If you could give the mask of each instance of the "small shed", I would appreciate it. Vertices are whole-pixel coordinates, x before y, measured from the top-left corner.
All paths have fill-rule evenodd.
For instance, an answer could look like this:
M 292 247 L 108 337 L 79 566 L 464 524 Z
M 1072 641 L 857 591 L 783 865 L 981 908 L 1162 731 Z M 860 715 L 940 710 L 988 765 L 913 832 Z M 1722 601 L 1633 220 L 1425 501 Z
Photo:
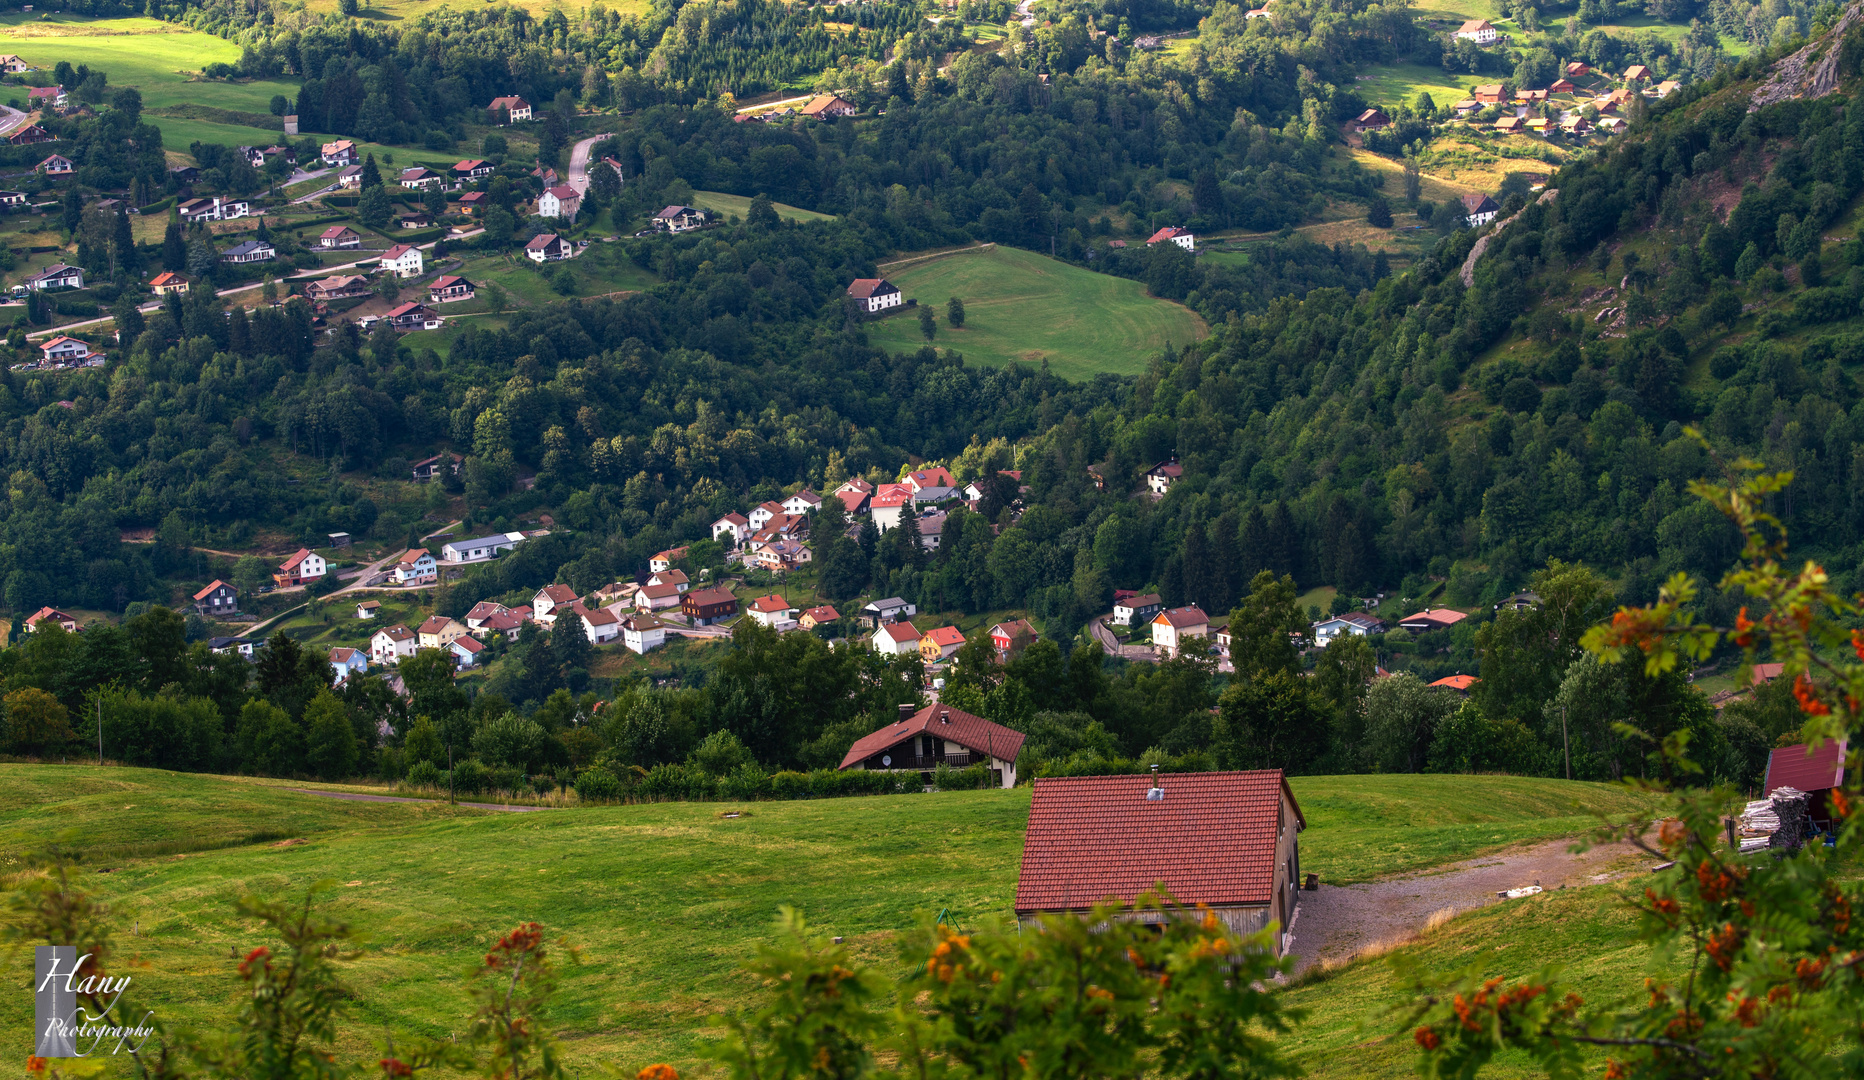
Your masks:
M 326 535 L 329 541 L 329 546 L 333 548 L 345 548 L 350 546 L 352 542 L 351 534 L 344 532 L 334 532 Z
M 1763 787 L 1763 797 L 1770 797 L 1778 788 L 1789 787 L 1807 794 L 1807 817 L 1816 825 L 1828 831 L 1832 830 L 1837 816 L 1831 800 L 1831 792 L 1844 784 L 1847 741 L 1822 740 L 1816 747 L 1800 744 L 1774 749 L 1770 756 Z

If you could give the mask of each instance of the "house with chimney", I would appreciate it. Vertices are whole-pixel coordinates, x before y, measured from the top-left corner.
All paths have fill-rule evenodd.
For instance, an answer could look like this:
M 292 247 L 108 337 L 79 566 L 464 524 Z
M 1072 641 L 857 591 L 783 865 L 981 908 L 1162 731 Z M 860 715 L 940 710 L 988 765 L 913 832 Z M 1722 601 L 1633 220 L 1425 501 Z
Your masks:
M 621 640 L 625 648 L 638 654 L 643 654 L 664 644 L 666 633 L 665 625 L 651 615 L 633 614 L 621 618 L 619 624 Z
M 531 604 L 534 620 L 546 626 L 554 625 L 559 608 L 567 608 L 576 603 L 579 599 L 574 589 L 565 584 L 555 583 L 543 587 L 534 594 Z
M 462 623 L 450 617 L 442 615 L 434 615 L 425 620 L 417 630 L 418 641 L 420 648 L 444 648 L 461 638 L 469 636 L 468 628 Z
M 738 600 L 728 589 L 722 587 L 692 590 L 681 595 L 679 603 L 683 615 L 695 626 L 710 625 L 722 619 L 730 618 L 738 613 L 739 607 Z
M 406 626 L 398 625 L 378 630 L 370 639 L 370 654 L 372 659 L 381 664 L 394 664 L 407 657 L 413 656 L 419 648 L 418 636 Z
M 942 764 L 956 769 L 978 765 L 988 769 L 993 787 L 1010 788 L 1015 786 L 1017 760 L 1025 739 L 1023 734 L 951 706 L 934 703 L 918 710 L 902 704 L 897 721 L 852 743 L 838 768 L 901 773 L 918 773 L 920 783 L 930 783 L 934 771 Z
M 780 632 L 796 627 L 795 615 L 800 610 L 779 594 L 770 594 L 753 600 L 746 608 L 747 614 L 758 624 Z
M 922 660 L 929 665 L 943 662 L 950 659 L 965 643 L 964 635 L 958 628 L 949 625 L 928 630 L 920 639 L 919 648 Z
M 1307 823 L 1281 770 L 1253 771 L 1045 778 L 1034 781 L 1014 907 L 1020 925 L 1034 931 L 1043 916 L 1082 915 L 1107 900 L 1133 909 L 1145 895 L 1163 887 L 1193 917 L 1213 916 L 1238 940 L 1272 926 L 1280 927 L 1274 950 L 1278 956 L 1287 950 L 1302 879 L 1298 838 Z M 1153 923 L 1174 916 L 1155 909 L 1132 911 L 1130 918 Z
M 1159 595 L 1155 593 L 1117 596 L 1113 605 L 1111 621 L 1114 625 L 1133 627 L 1147 624 L 1162 608 L 1162 601 Z

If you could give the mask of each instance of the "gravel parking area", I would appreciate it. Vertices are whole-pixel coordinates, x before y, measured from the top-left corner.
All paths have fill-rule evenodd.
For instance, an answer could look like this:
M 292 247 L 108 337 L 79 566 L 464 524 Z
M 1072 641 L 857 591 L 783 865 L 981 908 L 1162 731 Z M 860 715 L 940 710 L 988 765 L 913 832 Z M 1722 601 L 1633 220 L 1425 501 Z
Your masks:
M 1456 912 L 1508 901 L 1497 898 L 1500 891 L 1537 884 L 1546 890 L 1580 887 L 1647 870 L 1652 861 L 1642 853 L 1624 844 L 1596 846 L 1581 854 L 1570 853 L 1571 840 L 1559 840 L 1473 859 L 1424 872 L 1376 882 L 1339 887 L 1322 884 L 1316 892 L 1300 892 L 1291 948 L 1299 969 L 1317 961 L 1339 962 L 1370 946 L 1402 939 L 1422 930 L 1432 914 L 1447 909 Z

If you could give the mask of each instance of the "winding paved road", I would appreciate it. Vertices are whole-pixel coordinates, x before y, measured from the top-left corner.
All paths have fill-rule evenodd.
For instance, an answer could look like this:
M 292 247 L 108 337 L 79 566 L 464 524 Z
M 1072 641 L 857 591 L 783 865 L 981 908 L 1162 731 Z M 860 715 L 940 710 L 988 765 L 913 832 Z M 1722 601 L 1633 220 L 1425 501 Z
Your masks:
M 589 186 L 588 165 L 593 147 L 596 143 L 611 136 L 604 134 L 578 141 L 573 148 L 568 173 L 568 183 L 577 189 L 579 194 L 586 194 Z

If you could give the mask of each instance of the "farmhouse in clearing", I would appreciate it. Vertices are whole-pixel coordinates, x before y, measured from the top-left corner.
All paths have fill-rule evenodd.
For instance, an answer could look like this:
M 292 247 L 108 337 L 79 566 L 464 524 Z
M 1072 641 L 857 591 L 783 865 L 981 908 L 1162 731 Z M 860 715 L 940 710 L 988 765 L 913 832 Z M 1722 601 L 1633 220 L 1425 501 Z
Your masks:
M 1081 914 L 1103 901 L 1129 906 L 1161 886 L 1188 909 L 1207 909 L 1238 937 L 1261 931 L 1273 923 L 1282 928 L 1274 949 L 1278 956 L 1287 950 L 1301 872 L 1298 836 L 1307 823 L 1281 770 L 1262 771 L 1049 778 L 1035 780 L 1015 902 L 1018 922 L 1033 929 L 1039 915 Z M 1166 916 L 1159 912 L 1135 912 L 1132 917 L 1153 922 Z
M 847 293 L 869 314 L 900 306 L 904 302 L 900 288 L 884 279 L 856 279 L 848 286 Z

